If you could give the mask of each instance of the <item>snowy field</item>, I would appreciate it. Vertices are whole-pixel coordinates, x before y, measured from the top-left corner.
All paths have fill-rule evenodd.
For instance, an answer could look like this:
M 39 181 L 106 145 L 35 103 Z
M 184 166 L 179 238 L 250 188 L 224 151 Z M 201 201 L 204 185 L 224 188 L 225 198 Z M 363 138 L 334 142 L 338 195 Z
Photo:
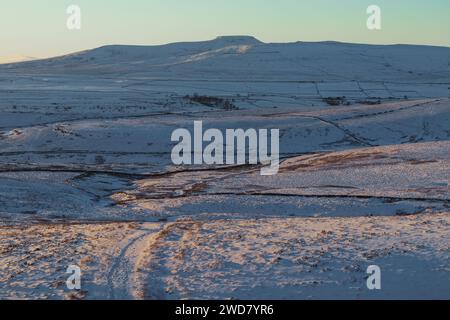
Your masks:
M 222 37 L 211 41 L 150 47 L 128 46 L 109 46 L 52 59 L 0 65 L 0 299 L 409 299 L 450 299 L 450 48 L 417 46 L 375 46 L 333 43 L 264 44 L 251 37 Z M 173 166 L 171 134 L 177 128 L 192 128 L 194 120 L 202 120 L 206 128 L 279 128 L 281 165 L 277 176 L 260 176 L 260 166 Z M 72 292 L 66 288 L 67 266 L 76 264 L 82 268 L 82 290 Z M 366 288 L 367 266 L 378 265 L 382 271 L 382 290 L 371 291 Z M 194 96 L 219 98 L 230 103 L 233 108 L 195 101 Z

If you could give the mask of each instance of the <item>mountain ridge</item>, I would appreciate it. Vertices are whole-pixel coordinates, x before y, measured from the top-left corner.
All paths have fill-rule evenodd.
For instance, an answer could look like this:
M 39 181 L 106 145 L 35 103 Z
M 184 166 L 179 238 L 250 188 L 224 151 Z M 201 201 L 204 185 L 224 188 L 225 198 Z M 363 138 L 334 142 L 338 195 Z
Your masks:
M 283 78 L 289 80 L 363 80 L 440 81 L 448 81 L 450 77 L 450 48 L 429 46 L 403 45 L 371 45 L 346 43 L 330 41 L 314 42 L 265 43 L 251 36 L 222 36 L 212 40 L 196 42 L 181 42 L 155 46 L 135 45 L 108 45 L 63 56 L 13 64 L 0 65 L 0 70 L 4 71 L 59 74 L 68 72 L 88 75 L 164 77 L 183 78 L 191 77 L 203 79 L 219 78 L 224 79 L 260 79 Z

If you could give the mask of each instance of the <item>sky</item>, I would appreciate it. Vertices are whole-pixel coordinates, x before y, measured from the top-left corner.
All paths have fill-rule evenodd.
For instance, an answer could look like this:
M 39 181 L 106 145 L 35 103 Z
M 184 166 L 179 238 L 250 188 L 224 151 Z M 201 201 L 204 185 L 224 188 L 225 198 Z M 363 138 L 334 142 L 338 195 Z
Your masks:
M 41 58 L 64 54 L 110 44 L 133 44 L 148 45 L 184 41 L 196 41 L 212 39 L 222 35 L 251 35 L 265 42 L 318 41 L 330 40 L 359 43 L 387 44 L 398 43 L 450 46 L 450 0 L 444 0 L 279 0 L 98 0 L 4 0 L 0 5 L 0 57 L 24 55 Z M 65 24 L 68 17 L 66 10 L 69 5 L 78 5 L 81 10 L 81 30 L 69 30 Z M 378 5 L 381 9 L 381 30 L 368 30 L 366 23 L 368 16 L 366 10 L 369 5 Z

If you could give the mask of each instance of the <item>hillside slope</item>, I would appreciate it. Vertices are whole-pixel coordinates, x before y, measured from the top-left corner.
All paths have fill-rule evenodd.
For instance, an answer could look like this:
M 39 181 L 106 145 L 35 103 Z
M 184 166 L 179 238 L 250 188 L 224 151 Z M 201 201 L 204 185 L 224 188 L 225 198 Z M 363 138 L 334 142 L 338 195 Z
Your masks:
M 288 80 L 368 80 L 425 81 L 438 82 L 447 81 L 450 77 L 450 48 L 441 47 L 403 45 L 369 45 L 328 42 L 263 43 L 253 37 L 245 36 L 218 37 L 210 41 L 171 44 L 155 46 L 130 46 L 112 45 L 68 55 L 44 60 L 0 66 L 0 72 L 13 72 L 70 74 L 103 74 L 121 76 L 127 75 L 170 78 L 231 79 L 265 80 L 269 79 Z

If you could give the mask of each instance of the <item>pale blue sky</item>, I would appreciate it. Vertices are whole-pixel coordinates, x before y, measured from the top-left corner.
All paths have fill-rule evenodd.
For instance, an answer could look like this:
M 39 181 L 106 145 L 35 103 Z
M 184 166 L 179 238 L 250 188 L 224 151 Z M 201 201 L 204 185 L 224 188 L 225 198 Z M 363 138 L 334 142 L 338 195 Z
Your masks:
M 0 56 L 25 55 L 44 57 L 63 54 L 108 44 L 159 44 L 180 41 L 192 41 L 212 39 L 219 35 L 252 35 L 266 42 L 309 41 L 335 40 L 339 41 L 365 43 L 402 43 L 425 44 L 450 46 L 450 1 L 445 0 L 255 0 L 75 0 L 3 0 L 0 6 Z M 366 27 L 366 7 L 371 4 L 379 5 L 382 10 L 382 31 L 369 31 Z M 71 4 L 79 5 L 82 10 L 82 29 L 78 31 L 69 31 L 66 27 L 66 7 Z

